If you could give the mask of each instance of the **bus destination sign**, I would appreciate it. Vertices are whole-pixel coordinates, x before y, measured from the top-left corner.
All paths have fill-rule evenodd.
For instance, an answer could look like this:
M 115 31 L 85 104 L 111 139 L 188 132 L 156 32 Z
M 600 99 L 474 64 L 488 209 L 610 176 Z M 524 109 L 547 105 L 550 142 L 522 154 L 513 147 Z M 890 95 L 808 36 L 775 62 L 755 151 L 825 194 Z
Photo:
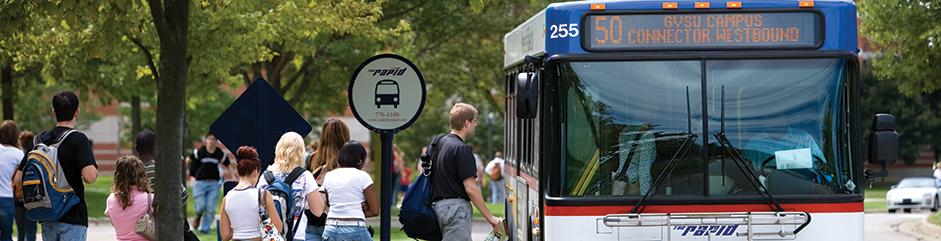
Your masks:
M 815 12 L 803 11 L 798 12 L 730 13 L 618 14 L 604 14 L 590 15 L 586 18 L 588 34 L 584 35 L 583 44 L 588 50 L 599 51 L 634 50 L 704 49 L 723 49 L 816 48 L 822 41 L 821 16 Z

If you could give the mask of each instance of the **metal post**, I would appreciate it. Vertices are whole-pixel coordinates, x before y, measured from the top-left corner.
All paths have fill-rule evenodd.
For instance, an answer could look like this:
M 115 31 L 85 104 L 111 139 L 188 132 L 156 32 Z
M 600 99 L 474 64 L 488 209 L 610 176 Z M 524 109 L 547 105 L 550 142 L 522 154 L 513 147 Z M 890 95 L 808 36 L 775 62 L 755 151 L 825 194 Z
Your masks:
M 394 181 L 392 179 L 393 164 L 392 155 L 392 144 L 394 133 L 390 132 L 380 132 L 381 146 L 381 185 L 380 232 L 380 241 L 390 241 L 391 203 L 392 199 L 391 195 Z

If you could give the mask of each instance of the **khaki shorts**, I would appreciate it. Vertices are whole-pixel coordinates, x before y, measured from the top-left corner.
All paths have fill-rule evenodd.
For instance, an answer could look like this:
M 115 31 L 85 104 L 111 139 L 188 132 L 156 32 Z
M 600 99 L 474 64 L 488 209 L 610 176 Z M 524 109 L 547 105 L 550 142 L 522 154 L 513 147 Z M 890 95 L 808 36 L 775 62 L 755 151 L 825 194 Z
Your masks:
M 445 199 L 434 202 L 432 206 L 437 216 L 439 226 L 442 233 L 442 240 L 455 241 L 472 241 L 472 208 L 470 202 L 464 199 L 458 198 L 453 199 Z

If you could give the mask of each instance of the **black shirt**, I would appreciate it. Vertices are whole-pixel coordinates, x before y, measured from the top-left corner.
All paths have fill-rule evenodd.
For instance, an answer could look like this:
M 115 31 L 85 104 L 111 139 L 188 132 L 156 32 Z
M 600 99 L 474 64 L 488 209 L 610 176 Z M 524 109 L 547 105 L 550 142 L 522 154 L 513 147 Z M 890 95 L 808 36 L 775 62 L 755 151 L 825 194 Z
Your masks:
M 209 153 L 206 147 L 202 146 L 194 155 L 191 155 L 191 161 L 189 170 L 191 176 L 195 177 L 196 180 L 220 180 L 219 165 L 221 161 L 223 165 L 228 165 L 228 160 L 224 152 L 220 148 L 216 148 L 215 152 Z
M 82 168 L 89 166 L 93 166 L 98 167 L 92 151 L 92 144 L 86 135 L 80 132 L 74 132 L 67 137 L 58 148 L 58 160 L 62 166 L 65 177 L 81 202 L 69 210 L 58 220 L 59 222 L 85 226 L 88 226 L 88 212 L 85 198 L 84 185 L 84 181 L 82 177 Z M 72 129 L 65 127 L 58 126 L 50 130 L 39 134 L 38 141 L 45 144 L 50 145 L 63 134 L 67 131 Z M 26 162 L 25 158 L 18 169 L 22 170 Z
M 432 182 L 433 196 L 433 200 L 437 200 L 451 198 L 462 198 L 469 201 L 469 197 L 462 182 L 468 178 L 476 178 L 476 162 L 471 148 L 458 136 L 453 134 L 449 134 L 441 138 L 438 143 L 433 158 Z

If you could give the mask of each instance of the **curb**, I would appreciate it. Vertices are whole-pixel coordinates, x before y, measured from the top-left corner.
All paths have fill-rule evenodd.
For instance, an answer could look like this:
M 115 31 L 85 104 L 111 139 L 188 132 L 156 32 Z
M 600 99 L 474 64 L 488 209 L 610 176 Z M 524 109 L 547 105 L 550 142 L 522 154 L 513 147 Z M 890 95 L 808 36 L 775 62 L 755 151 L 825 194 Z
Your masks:
M 941 227 L 927 222 L 927 218 L 924 218 L 917 221 L 909 221 L 894 225 L 893 224 L 893 228 L 898 232 L 909 236 L 917 240 L 922 241 L 941 241 Z
M 916 230 L 920 232 L 925 238 L 924 240 L 941 240 L 941 226 L 936 225 L 929 222 L 926 217 L 920 221 L 919 225 L 916 225 Z

